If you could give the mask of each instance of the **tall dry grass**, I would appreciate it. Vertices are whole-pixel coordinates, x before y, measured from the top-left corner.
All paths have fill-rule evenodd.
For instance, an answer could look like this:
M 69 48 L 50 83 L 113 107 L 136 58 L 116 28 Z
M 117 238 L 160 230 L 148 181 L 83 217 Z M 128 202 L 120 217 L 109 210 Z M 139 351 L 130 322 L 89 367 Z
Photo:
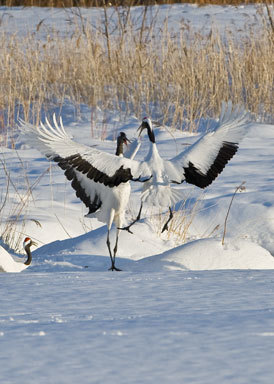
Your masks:
M 187 195 L 178 208 L 173 210 L 173 216 L 166 229 L 163 233 L 163 228 L 166 222 L 168 221 L 170 214 L 169 212 L 163 213 L 161 208 L 157 208 L 150 207 L 150 211 L 148 215 L 148 222 L 155 233 L 166 240 L 172 240 L 176 246 L 184 243 L 189 240 L 191 231 L 191 227 L 196 216 L 199 211 L 200 207 L 200 203 L 204 197 L 204 194 L 202 193 L 193 204 L 191 197 Z
M 211 4 L 224 5 L 228 4 L 231 5 L 247 4 L 254 3 L 266 3 L 270 4 L 274 0 L 114 0 L 110 1 L 104 0 L 0 0 L 0 5 L 13 6 L 30 6 L 53 7 L 100 7 L 105 5 L 126 6 L 156 4 L 188 3 L 203 5 Z
M 156 13 L 151 23 L 147 22 L 147 8 L 144 8 L 140 29 L 136 27 L 131 16 L 131 7 L 123 9 L 123 15 L 119 7 L 114 11 L 117 24 L 114 30 L 109 14 L 105 9 L 105 17 L 95 31 L 81 16 L 80 9 L 74 17 L 76 26 L 73 33 L 69 32 L 64 36 L 47 30 L 47 39 L 42 41 L 38 36 L 43 28 L 43 21 L 37 24 L 36 33 L 23 37 L 16 33 L 11 35 L 3 31 L 0 37 L 0 130 L 3 145 L 7 145 L 19 113 L 24 119 L 38 121 L 42 110 L 58 105 L 61 109 L 65 100 L 69 100 L 76 106 L 82 103 L 107 109 L 120 110 L 124 114 L 133 113 L 140 117 L 143 113 L 160 117 L 162 121 L 180 129 L 194 129 L 201 118 L 219 114 L 221 101 L 230 99 L 235 103 L 242 103 L 259 118 L 264 119 L 273 114 L 273 31 L 268 19 L 262 16 L 262 27 L 251 26 L 242 39 L 238 39 L 232 31 L 227 31 L 224 38 L 213 28 L 209 34 L 194 32 L 189 25 L 181 24 L 180 34 L 172 35 L 169 31 L 167 22 L 159 28 Z
M 30 203 L 34 201 L 33 191 L 47 172 L 48 170 L 37 177 L 35 181 L 31 183 L 27 175 L 27 171 L 23 161 L 17 152 L 17 165 L 18 167 L 16 177 L 11 176 L 9 161 L 6 159 L 4 154 L 2 152 L 0 159 L 1 179 L 5 182 L 1 184 L 6 186 L 0 192 L 0 240 L 9 247 L 17 252 L 22 250 L 21 246 L 24 238 L 28 235 L 26 232 L 26 225 L 28 221 L 34 222 L 37 226 L 41 226 L 40 222 L 33 218 L 28 218 L 28 208 Z

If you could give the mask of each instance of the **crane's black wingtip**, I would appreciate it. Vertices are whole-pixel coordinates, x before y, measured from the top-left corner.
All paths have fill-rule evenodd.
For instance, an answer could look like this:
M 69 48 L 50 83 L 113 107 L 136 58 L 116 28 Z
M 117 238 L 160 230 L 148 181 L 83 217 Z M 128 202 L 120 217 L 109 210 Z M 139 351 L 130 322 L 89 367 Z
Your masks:
M 238 149 L 238 143 L 224 142 L 218 153 L 214 161 L 206 173 L 201 172 L 192 162 L 188 162 L 188 167 L 184 167 L 185 182 L 193 184 L 201 188 L 204 188 L 211 184 L 216 178 L 223 170 L 228 161 L 234 156 Z

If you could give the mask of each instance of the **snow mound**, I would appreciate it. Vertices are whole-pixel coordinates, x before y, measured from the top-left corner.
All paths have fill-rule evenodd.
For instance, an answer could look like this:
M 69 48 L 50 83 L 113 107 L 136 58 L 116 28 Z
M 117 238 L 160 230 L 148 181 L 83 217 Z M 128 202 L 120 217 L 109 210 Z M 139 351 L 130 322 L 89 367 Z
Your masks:
M 4 248 L 0 246 L 0 272 L 16 273 L 21 272 L 27 268 L 27 264 L 26 266 L 23 261 L 19 261 L 15 260 L 14 259 Z
M 149 246 L 145 253 L 142 242 L 137 237 L 131 236 L 133 248 L 139 250 L 139 255 L 138 259 L 127 253 L 117 256 L 115 264 L 125 272 L 132 272 L 137 273 L 179 270 L 183 271 L 240 269 L 243 270 L 253 269 L 257 270 L 268 269 L 274 269 L 274 257 L 265 249 L 259 245 L 243 239 L 227 239 L 223 247 L 220 239 L 199 239 L 162 252 L 155 255 L 155 249 L 153 249 L 149 255 Z M 34 264 L 31 269 L 35 271 L 51 272 L 70 271 L 82 269 L 92 272 L 107 272 L 110 265 L 110 260 L 107 252 L 103 227 L 83 236 L 76 238 L 52 243 L 40 248 L 35 251 L 34 260 Z M 126 241 L 128 250 L 130 247 Z
M 137 262 L 138 268 L 145 270 L 171 270 L 203 270 L 248 269 L 274 269 L 274 259 L 268 251 L 257 244 L 244 240 L 237 240 L 233 239 L 227 240 L 223 247 L 220 240 L 212 239 L 200 239 L 180 246 L 165 252 L 161 254 L 145 258 Z

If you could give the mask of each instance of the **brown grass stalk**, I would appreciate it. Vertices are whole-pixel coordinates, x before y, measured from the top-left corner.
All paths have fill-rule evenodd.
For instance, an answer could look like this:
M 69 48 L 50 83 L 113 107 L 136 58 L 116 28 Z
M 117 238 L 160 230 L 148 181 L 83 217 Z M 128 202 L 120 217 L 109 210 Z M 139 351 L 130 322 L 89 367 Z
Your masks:
M 224 227 L 222 239 L 222 245 L 224 245 L 225 238 L 227 229 L 227 224 L 228 218 L 233 201 L 238 191 L 241 192 L 246 190 L 246 189 L 245 185 L 244 187 L 245 181 L 240 184 L 240 185 L 236 187 L 234 194 L 232 196 L 227 212 L 224 223 Z
M 181 3 L 188 3 L 197 4 L 201 6 L 210 4 L 223 5 L 234 5 L 256 3 L 269 3 L 273 0 L 114 0 L 106 2 L 105 0 L 0 0 L 0 5 L 13 6 L 30 6 L 53 7 L 92 7 L 90 6 L 100 7 L 104 6 L 105 3 L 109 6 L 141 5 L 145 5 Z
M 140 118 L 142 113 L 159 115 L 163 122 L 180 129 L 195 129 L 200 118 L 219 115 L 221 101 L 230 99 L 235 103 L 242 103 L 259 119 L 269 118 L 273 112 L 273 34 L 266 33 L 270 22 L 263 23 L 260 31 L 251 28 L 244 39 L 237 39 L 231 31 L 227 31 L 225 40 L 214 30 L 208 35 L 192 31 L 189 27 L 183 24 L 180 35 L 174 36 L 170 35 L 166 23 L 159 32 L 156 19 L 152 25 L 146 25 L 146 17 L 144 13 L 142 29 L 138 31 L 132 20 L 129 11 L 125 23 L 119 22 L 115 34 L 110 33 L 111 20 L 105 19 L 105 25 L 101 25 L 96 34 L 88 24 L 83 27 L 83 18 L 78 29 L 63 36 L 53 31 L 48 33 L 47 41 L 42 41 L 34 34 L 24 37 L 3 32 L 0 41 L 0 72 L 1 76 L 0 91 L 0 111 L 5 119 L 5 126 L 11 133 L 20 108 L 21 116 L 27 120 L 32 119 L 35 123 L 39 121 L 42 109 L 46 110 L 57 105 L 61 107 L 65 100 L 69 100 L 77 107 L 81 102 L 93 107 L 99 106 L 105 110 L 119 110 L 125 114 L 134 114 Z M 113 12 L 119 12 L 118 8 Z

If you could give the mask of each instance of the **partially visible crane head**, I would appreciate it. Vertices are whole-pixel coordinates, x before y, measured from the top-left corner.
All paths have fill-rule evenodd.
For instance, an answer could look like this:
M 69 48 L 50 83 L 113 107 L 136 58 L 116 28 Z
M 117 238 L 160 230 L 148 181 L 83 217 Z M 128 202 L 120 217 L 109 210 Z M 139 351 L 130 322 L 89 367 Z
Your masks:
M 32 238 L 26 237 L 23 242 L 23 246 L 25 250 L 30 248 L 30 247 L 34 245 L 34 246 L 38 246 L 36 245 L 38 244 L 31 239 Z
M 129 140 L 124 132 L 120 132 L 119 136 L 117 138 L 117 142 L 116 155 L 122 157 L 123 155 L 123 145 L 126 144 L 127 146 L 129 142 L 130 144 L 130 140 Z
M 151 119 L 147 117 L 144 117 L 142 120 L 142 122 L 137 131 L 138 132 L 139 130 L 139 137 L 140 137 L 143 130 L 146 129 L 147 129 L 147 133 L 149 138 L 152 143 L 155 143 L 155 138 L 153 130 L 152 125 Z
M 122 143 L 128 145 L 129 142 L 130 144 L 130 140 L 129 140 L 124 132 L 120 132 L 120 134 L 117 139 L 118 143 L 120 141 L 122 141 Z
M 31 264 L 32 259 L 32 255 L 30 249 L 30 247 L 34 245 L 37 246 L 37 245 L 31 238 L 27 237 L 24 239 L 23 246 L 25 251 L 28 257 L 24 264 L 28 266 Z

